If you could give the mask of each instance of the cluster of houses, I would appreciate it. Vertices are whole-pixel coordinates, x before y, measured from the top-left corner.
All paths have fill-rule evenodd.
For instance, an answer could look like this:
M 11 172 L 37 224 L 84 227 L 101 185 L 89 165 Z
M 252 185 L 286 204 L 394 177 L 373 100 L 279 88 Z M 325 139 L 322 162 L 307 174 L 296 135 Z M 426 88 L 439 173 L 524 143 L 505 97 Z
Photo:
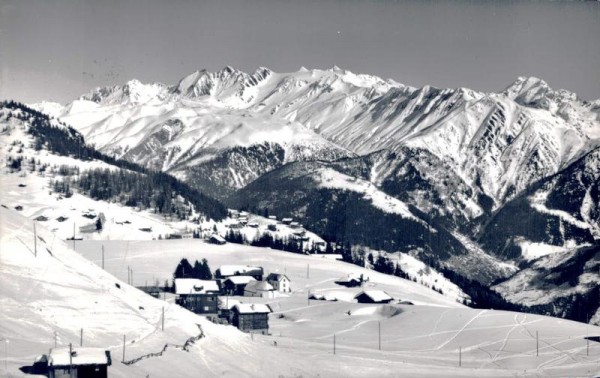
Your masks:
M 215 280 L 203 280 L 191 278 L 179 278 L 174 280 L 174 289 L 177 296 L 176 303 L 198 314 L 206 314 L 217 315 L 242 330 L 248 332 L 268 333 L 268 314 L 272 311 L 268 305 L 260 304 L 246 304 L 228 297 L 235 296 L 268 298 L 275 298 L 281 293 L 291 293 L 291 281 L 285 274 L 271 273 L 263 280 L 264 272 L 262 267 L 243 265 L 222 265 L 215 272 Z M 220 294 L 227 296 L 224 300 L 219 301 Z
M 302 230 L 302 225 L 298 222 L 294 221 L 293 218 L 288 217 L 278 220 L 276 216 L 271 215 L 267 217 L 269 222 L 267 225 L 267 229 L 274 232 L 278 231 L 277 223 L 285 225 L 293 229 L 298 229 L 298 231 L 294 232 L 294 236 L 299 239 L 306 241 L 310 239 L 306 236 L 306 232 Z M 249 221 L 249 214 L 248 212 L 229 209 L 227 214 L 235 221 L 227 226 L 230 228 L 235 229 L 239 229 L 244 227 L 259 228 L 259 223 L 255 221 Z

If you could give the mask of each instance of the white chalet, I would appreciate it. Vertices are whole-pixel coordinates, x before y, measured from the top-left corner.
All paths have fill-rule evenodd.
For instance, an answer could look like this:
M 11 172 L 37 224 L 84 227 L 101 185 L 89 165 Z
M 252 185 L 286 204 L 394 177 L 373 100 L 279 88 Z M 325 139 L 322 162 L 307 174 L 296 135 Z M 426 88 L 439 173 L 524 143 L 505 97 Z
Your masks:
M 291 292 L 291 281 L 286 275 L 277 273 L 271 273 L 267 276 L 266 280 L 274 289 L 280 292 L 287 293 Z

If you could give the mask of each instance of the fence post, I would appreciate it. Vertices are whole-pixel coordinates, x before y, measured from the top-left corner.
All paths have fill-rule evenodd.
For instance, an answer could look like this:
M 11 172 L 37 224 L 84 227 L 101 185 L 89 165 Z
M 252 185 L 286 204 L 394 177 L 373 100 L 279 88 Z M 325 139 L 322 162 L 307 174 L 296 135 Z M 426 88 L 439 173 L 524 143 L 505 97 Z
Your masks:
M 381 323 L 379 320 L 378 325 L 378 347 L 380 351 L 381 349 Z
M 69 346 L 69 377 L 72 377 L 72 358 L 73 354 L 72 349 L 72 343 L 70 343 Z

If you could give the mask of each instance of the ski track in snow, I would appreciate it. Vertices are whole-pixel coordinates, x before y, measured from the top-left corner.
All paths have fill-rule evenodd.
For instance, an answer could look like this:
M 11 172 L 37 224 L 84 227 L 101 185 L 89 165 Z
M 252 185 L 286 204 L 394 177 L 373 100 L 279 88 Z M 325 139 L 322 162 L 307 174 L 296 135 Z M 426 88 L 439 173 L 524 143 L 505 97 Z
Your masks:
M 483 314 L 488 311 L 487 310 L 483 310 L 479 312 L 478 312 L 475 316 L 466 323 L 465 323 L 461 329 L 457 331 L 455 335 L 447 340 L 436 348 L 434 349 L 438 350 L 442 348 L 455 339 L 473 322 Z

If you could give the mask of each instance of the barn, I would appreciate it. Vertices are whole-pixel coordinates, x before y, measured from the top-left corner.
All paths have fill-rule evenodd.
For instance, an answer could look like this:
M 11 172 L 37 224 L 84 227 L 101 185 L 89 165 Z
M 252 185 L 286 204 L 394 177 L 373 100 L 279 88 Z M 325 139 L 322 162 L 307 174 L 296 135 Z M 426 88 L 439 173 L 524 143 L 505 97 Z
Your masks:
M 111 364 L 111 359 L 110 352 L 106 350 L 98 348 L 74 348 L 65 347 L 52 349 L 47 359 L 48 363 L 48 378 L 83 378 L 106 378 L 108 375 L 108 368 Z
M 265 281 L 250 281 L 245 287 L 244 292 L 244 296 L 250 297 L 275 298 L 275 293 L 274 289 L 272 285 Z
M 230 324 L 232 321 L 232 308 L 236 305 L 240 304 L 241 301 L 227 297 L 219 297 L 218 308 L 219 312 L 218 314 L 219 318 L 227 319 Z
M 268 334 L 268 314 L 272 312 L 271 308 L 265 304 L 236 304 L 232 309 L 232 324 L 242 331 L 246 332 Z
M 213 234 L 209 236 L 208 241 L 213 244 L 221 245 L 226 244 L 226 240 L 224 238 L 217 234 Z
M 362 286 L 363 281 L 364 283 L 364 278 L 362 274 L 360 276 L 352 275 L 352 274 L 347 276 L 339 278 L 339 279 L 335 281 L 336 284 L 348 287 L 355 287 Z
M 248 276 L 231 276 L 224 280 L 222 285 L 224 292 L 228 295 L 238 295 L 243 296 L 246 285 L 251 282 L 256 281 L 254 277 Z
M 355 298 L 359 303 L 388 303 L 394 299 L 384 291 L 378 290 L 365 290 L 356 295 Z
M 218 311 L 218 295 L 221 291 L 218 282 L 213 280 L 205 280 L 186 278 L 179 278 L 174 280 L 175 288 L 175 292 L 177 295 L 176 303 L 181 306 L 197 314 L 216 314 Z

